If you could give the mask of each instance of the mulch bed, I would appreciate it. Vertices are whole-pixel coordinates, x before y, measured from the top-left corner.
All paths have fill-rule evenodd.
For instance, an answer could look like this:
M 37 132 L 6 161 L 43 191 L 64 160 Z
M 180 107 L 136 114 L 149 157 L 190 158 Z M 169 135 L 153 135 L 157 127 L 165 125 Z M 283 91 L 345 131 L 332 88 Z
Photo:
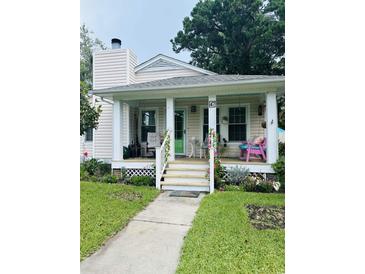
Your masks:
M 111 196 L 111 198 L 118 199 L 126 200 L 128 201 L 132 201 L 143 198 L 142 197 L 142 194 L 134 192 L 122 192 L 118 193 L 113 193 Z
M 276 206 L 263 206 L 251 205 L 247 205 L 246 207 L 248 211 L 250 222 L 255 228 L 260 230 L 267 229 L 285 229 L 285 208 Z

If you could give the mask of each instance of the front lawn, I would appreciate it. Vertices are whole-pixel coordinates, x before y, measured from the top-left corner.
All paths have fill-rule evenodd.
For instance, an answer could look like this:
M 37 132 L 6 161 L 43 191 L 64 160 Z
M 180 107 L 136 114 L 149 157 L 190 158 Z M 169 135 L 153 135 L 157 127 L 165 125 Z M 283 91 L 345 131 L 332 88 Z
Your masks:
M 178 268 L 177 273 L 273 273 L 284 273 L 285 269 L 285 234 L 283 229 L 256 230 L 250 223 L 248 216 L 247 210 L 245 206 L 249 204 L 283 206 L 285 198 L 285 194 L 273 194 L 255 193 L 232 191 L 234 192 L 217 192 L 204 198 L 197 213 L 192 226 L 185 240 L 183 249 Z
M 115 184 L 108 184 L 85 182 L 80 182 L 80 256 L 81 260 L 97 250 L 104 242 L 107 239 L 123 228 L 134 215 L 141 210 L 158 195 L 159 191 L 151 187 L 140 187 Z

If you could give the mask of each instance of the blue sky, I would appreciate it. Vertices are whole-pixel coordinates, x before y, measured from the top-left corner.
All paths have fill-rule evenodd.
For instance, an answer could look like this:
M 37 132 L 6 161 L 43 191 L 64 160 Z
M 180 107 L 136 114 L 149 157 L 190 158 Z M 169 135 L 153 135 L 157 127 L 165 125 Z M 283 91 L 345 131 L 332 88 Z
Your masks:
M 190 61 L 190 52 L 174 53 L 170 41 L 182 27 L 182 21 L 185 16 L 189 16 L 192 9 L 199 0 L 81 0 L 80 5 L 81 12 L 80 17 L 80 22 L 86 24 L 88 28 L 92 30 L 97 38 L 101 39 L 110 48 L 110 39 L 116 37 L 122 39 L 122 47 L 131 48 L 136 54 L 140 63 L 160 53 L 185 61 Z

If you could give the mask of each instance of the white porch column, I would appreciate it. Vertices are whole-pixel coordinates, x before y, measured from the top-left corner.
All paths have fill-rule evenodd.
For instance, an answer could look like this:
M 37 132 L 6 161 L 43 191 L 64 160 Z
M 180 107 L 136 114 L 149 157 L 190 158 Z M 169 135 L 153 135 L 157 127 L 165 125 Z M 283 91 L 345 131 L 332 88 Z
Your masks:
M 208 118 L 208 126 L 216 131 L 216 95 L 210 95 L 208 98 Z
M 170 98 L 166 98 L 166 130 L 169 130 L 170 132 L 170 152 L 169 159 L 170 161 L 174 161 L 175 159 L 175 115 L 174 98 L 172 97 L 168 97 Z
M 267 149 L 267 163 L 271 164 L 276 162 L 278 158 L 278 135 L 277 131 L 278 123 L 278 115 L 277 104 L 276 93 L 272 92 L 266 94 L 266 115 Z
M 209 133 L 209 129 L 213 129 L 216 133 L 216 95 L 210 95 L 208 98 L 208 135 Z M 215 154 L 213 149 L 209 149 L 209 153 L 210 161 L 209 159 L 210 180 L 210 193 L 214 193 L 214 160 Z
M 123 156 L 121 152 L 121 104 L 119 100 L 114 100 L 113 106 L 112 127 L 112 160 L 115 161 L 119 161 L 121 160 Z
M 121 102 L 121 109 L 122 107 L 121 116 L 121 122 L 122 120 L 121 129 L 121 147 L 126 146 L 127 148 L 130 143 L 130 106 L 129 104 L 125 102 Z

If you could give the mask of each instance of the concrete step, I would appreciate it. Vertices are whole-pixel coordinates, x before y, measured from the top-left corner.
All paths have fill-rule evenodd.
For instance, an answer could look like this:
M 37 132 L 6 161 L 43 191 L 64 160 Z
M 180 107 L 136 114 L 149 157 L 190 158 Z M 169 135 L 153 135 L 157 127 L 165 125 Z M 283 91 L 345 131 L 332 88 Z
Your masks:
M 196 186 L 178 185 L 163 185 L 161 186 L 162 190 L 166 190 L 181 191 L 196 191 L 205 192 L 209 192 L 209 186 Z
M 192 182 L 188 182 L 170 181 L 161 181 L 161 185 L 164 186 L 194 186 L 209 187 L 209 183 L 208 181 Z
M 174 161 L 176 162 L 168 162 L 168 168 L 172 168 L 189 169 L 189 170 L 196 169 L 205 169 L 209 168 L 209 164 L 204 162 L 178 162 Z
M 188 183 L 207 183 L 209 182 L 208 179 L 202 178 L 193 178 L 175 177 L 164 177 L 164 181 L 162 182 L 178 182 L 190 184 Z
M 207 174 L 208 169 L 198 169 L 180 168 L 166 168 L 166 174 L 171 175 L 203 175 L 203 176 Z

